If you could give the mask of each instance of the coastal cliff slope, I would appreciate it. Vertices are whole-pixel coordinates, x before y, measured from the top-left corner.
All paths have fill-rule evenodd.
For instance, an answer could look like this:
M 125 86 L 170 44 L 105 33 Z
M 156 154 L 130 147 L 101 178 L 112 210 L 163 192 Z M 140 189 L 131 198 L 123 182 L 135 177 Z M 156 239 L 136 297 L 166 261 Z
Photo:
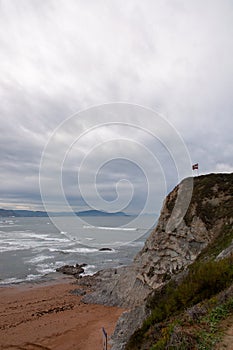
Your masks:
M 131 334 L 140 327 L 143 321 L 148 316 L 149 311 L 145 303 L 155 290 L 159 290 L 171 280 L 175 280 L 183 276 L 188 267 L 196 261 L 198 257 L 208 251 L 208 258 L 224 257 L 230 254 L 232 250 L 233 227 L 233 174 L 209 174 L 182 181 L 166 198 L 156 227 L 146 241 L 144 247 L 136 256 L 131 266 L 115 269 L 111 269 L 98 272 L 94 277 L 95 291 L 84 298 L 84 302 L 123 306 L 130 309 L 119 320 L 113 337 L 114 343 L 112 350 L 124 349 Z M 182 202 L 178 203 L 192 187 L 192 181 L 193 185 L 192 197 L 185 215 L 181 208 Z M 85 283 L 85 278 L 79 282 Z
M 231 228 L 233 217 L 232 209 L 233 207 L 233 174 L 211 174 L 194 178 L 194 184 L 192 198 L 188 209 L 185 215 L 181 220 L 178 226 L 176 226 L 171 231 L 167 224 L 173 211 L 178 191 L 186 191 L 186 187 L 189 186 L 189 179 L 183 180 L 167 197 L 164 203 L 158 222 L 157 226 L 146 241 L 142 250 L 137 254 L 132 265 L 116 269 L 111 269 L 98 272 L 95 276 L 97 283 L 95 292 L 86 296 L 85 301 L 126 307 L 130 307 L 138 305 L 143 301 L 152 290 L 162 286 L 171 276 L 176 274 L 194 261 L 204 248 L 229 225 Z

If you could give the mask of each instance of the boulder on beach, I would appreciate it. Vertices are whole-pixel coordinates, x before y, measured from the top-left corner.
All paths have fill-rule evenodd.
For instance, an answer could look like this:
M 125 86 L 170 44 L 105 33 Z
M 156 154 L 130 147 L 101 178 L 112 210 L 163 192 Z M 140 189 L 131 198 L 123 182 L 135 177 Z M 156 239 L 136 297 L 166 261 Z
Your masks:
M 64 274 L 71 275 L 77 278 L 78 278 L 82 277 L 80 276 L 84 271 L 84 267 L 88 264 L 77 264 L 75 265 L 65 265 L 60 267 L 55 270 L 58 272 L 60 272 Z

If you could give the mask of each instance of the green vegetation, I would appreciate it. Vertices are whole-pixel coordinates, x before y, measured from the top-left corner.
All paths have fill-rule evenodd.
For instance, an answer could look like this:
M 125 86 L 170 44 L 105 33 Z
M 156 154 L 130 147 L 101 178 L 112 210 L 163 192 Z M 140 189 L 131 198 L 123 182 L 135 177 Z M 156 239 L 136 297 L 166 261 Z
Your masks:
M 226 319 L 229 315 L 233 313 L 233 298 L 230 298 L 228 301 L 214 308 L 204 317 L 200 320 L 200 324 L 201 330 L 196 331 L 197 345 L 199 350 L 211 350 L 221 339 L 221 333 L 219 329 L 219 325 L 222 320 Z
M 233 209 L 232 204 L 233 182 L 233 174 L 210 174 L 194 178 L 194 184 L 191 204 L 184 218 L 187 225 L 190 225 L 194 217 L 194 216 L 198 216 L 206 225 L 207 229 L 211 229 L 217 221 L 223 218 L 228 218 L 232 217 L 232 213 Z M 226 199 L 224 201 L 224 205 L 218 205 L 217 200 L 215 203 L 215 199 L 221 199 L 222 193 Z
M 193 319 L 187 319 L 187 314 L 184 313 L 180 315 L 179 322 L 177 319 L 161 330 L 160 338 L 152 347 L 144 349 L 157 350 L 162 350 L 166 349 L 171 350 L 212 350 L 221 339 L 222 334 L 219 326 L 222 320 L 226 319 L 229 315 L 233 313 L 233 298 L 231 294 L 228 300 L 220 304 L 221 300 L 210 300 L 209 303 L 203 304 L 202 307 L 202 315 L 203 311 L 203 306 L 205 305 L 206 309 L 205 316 L 199 317 L 195 323 Z M 214 304 L 218 303 L 220 305 L 214 306 L 210 307 L 210 303 Z
M 216 295 L 216 294 L 230 286 L 233 282 L 233 256 L 222 260 L 216 261 L 196 262 L 190 266 L 189 272 L 182 280 L 179 284 L 173 281 L 168 282 L 162 289 L 156 291 L 148 300 L 147 306 L 151 312 L 150 316 L 146 319 L 142 327 L 134 333 L 125 349 L 145 349 L 141 345 L 157 341 L 151 349 L 155 350 L 164 349 L 170 338 L 173 331 L 179 320 L 179 316 L 184 310 L 193 306 Z M 175 323 L 170 321 L 170 318 L 176 316 Z M 197 339 L 201 339 L 203 335 L 201 332 Z M 189 349 L 187 347 L 183 349 Z
M 207 247 L 201 252 L 196 260 L 186 271 L 182 271 L 177 275 L 166 279 L 166 284 L 160 289 L 155 291 L 147 301 L 147 308 L 150 315 L 144 322 L 141 328 L 132 335 L 125 349 L 128 350 L 211 350 L 221 338 L 219 327 L 222 320 L 233 314 L 233 259 L 232 255 L 216 261 L 216 257 L 233 242 L 233 227 L 232 223 L 233 203 L 233 174 L 211 174 L 206 176 L 201 176 L 194 179 L 194 187 L 192 199 L 188 210 L 184 218 L 186 225 L 191 226 L 194 218 L 198 216 L 204 223 L 207 229 L 212 231 L 213 237 Z M 178 188 L 174 194 L 168 196 L 167 209 L 173 210 Z M 147 276 L 153 275 L 153 266 Z
M 224 223 L 219 233 L 213 239 L 206 248 L 202 251 L 198 257 L 198 261 L 203 261 L 207 259 L 215 259 L 218 255 L 219 254 L 230 245 L 233 240 L 233 226 L 232 224 Z

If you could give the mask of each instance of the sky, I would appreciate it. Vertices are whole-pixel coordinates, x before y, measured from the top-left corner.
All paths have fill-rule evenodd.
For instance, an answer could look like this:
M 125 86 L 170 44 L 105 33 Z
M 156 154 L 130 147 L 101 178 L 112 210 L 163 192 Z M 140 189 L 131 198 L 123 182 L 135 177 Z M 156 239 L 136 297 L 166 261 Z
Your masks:
M 199 163 L 199 173 L 233 172 L 233 100 L 232 96 L 233 86 L 233 4 L 231 0 L 145 0 L 113 0 L 86 1 L 72 0 L 0 0 L 0 165 L 0 207 L 5 208 L 40 210 L 44 208 L 41 193 L 44 201 L 48 200 L 53 211 L 67 210 L 60 198 L 58 187 L 62 190 L 68 204 L 76 210 L 84 210 L 89 207 L 97 208 L 102 198 L 110 210 L 121 210 L 131 213 L 138 213 L 145 207 L 149 192 L 153 194 L 155 200 L 147 208 L 148 213 L 158 212 L 165 195 L 184 177 L 189 175 L 191 164 Z M 176 147 L 179 138 L 183 140 L 184 146 L 178 161 Z M 157 118 L 158 114 L 167 126 L 161 131 Z M 151 121 L 153 112 L 155 122 Z

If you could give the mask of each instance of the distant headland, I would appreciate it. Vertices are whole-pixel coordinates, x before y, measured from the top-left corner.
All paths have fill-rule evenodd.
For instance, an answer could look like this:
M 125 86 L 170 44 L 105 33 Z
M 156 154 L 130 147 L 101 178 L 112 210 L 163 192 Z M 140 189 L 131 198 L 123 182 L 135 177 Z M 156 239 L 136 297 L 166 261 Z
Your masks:
M 41 211 L 21 210 L 14 210 L 0 209 L 0 217 L 38 217 L 59 216 L 72 216 L 73 214 L 74 213 L 65 212 L 54 212 L 48 213 L 45 211 Z M 103 211 L 93 210 L 84 210 L 86 211 L 74 212 L 78 216 L 127 216 L 131 216 L 123 212 L 118 212 L 112 213 Z

